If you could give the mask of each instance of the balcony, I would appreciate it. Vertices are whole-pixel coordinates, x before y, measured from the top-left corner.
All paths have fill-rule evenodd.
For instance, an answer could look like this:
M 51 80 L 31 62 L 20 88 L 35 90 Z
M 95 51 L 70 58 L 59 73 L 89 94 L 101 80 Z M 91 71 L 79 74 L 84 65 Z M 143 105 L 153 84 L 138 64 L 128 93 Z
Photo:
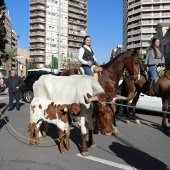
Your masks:
M 29 10 L 32 11 L 38 11 L 36 10 L 41 11 L 45 11 L 45 6 L 37 5 L 35 6 L 31 6 Z
M 45 0 L 30 0 L 30 4 L 44 4 L 44 6 L 46 2 L 45 1 Z
M 85 20 L 86 22 L 87 18 L 86 16 L 72 14 L 68 13 L 68 16 L 72 18 L 76 18 L 80 20 Z
M 142 2 L 136 2 L 138 3 L 134 3 L 128 6 L 128 9 L 131 9 L 135 7 L 140 6 Z
M 80 3 L 69 2 L 69 4 L 68 2 L 69 6 L 71 6 L 83 9 L 83 10 L 88 8 L 87 7 L 87 6 Z
M 73 23 L 77 25 L 84 26 L 86 27 L 88 25 L 86 24 L 88 23 L 84 22 L 78 20 L 76 21 L 72 19 L 70 19 L 67 21 L 71 24 L 73 24 Z
M 43 13 L 30 13 L 30 18 L 35 17 L 45 17 L 45 14 Z
M 45 42 L 45 39 L 30 39 L 30 42 Z
M 45 23 L 45 19 L 43 18 L 44 19 L 37 18 L 36 19 L 32 19 L 28 22 L 31 24 L 38 23 Z
M 45 30 L 45 27 L 43 26 L 32 26 L 31 25 L 30 30 Z
M 38 45 L 30 45 L 29 49 L 35 49 L 33 50 L 38 49 L 45 49 L 45 45 L 40 45 L 36 44 Z
M 30 52 L 29 55 L 32 56 L 32 55 L 35 56 L 40 56 L 38 55 L 44 56 L 45 54 L 45 52 L 43 51 L 33 51 L 35 52 Z
M 45 36 L 45 33 L 44 32 L 36 31 L 38 32 L 33 32 L 29 34 L 30 37 L 39 36 Z
M 137 41 L 137 40 L 141 40 L 141 36 L 136 36 L 134 37 L 128 38 L 128 42 Z

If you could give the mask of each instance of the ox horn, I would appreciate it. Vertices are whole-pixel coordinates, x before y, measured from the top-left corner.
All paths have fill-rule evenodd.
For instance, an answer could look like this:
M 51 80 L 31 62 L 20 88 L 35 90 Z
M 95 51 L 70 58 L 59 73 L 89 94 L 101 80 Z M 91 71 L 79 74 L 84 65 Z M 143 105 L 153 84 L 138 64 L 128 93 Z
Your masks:
M 117 95 L 114 99 L 113 97 L 113 102 L 117 100 L 124 100 L 128 101 L 133 99 L 136 95 L 138 93 L 135 93 L 135 94 L 129 97 L 124 97 L 126 96 Z
M 87 99 L 85 95 L 84 97 L 86 104 L 87 104 L 93 101 L 98 101 L 98 100 L 97 96 L 93 96 Z
M 64 112 L 68 112 L 68 111 L 67 107 L 64 107 Z

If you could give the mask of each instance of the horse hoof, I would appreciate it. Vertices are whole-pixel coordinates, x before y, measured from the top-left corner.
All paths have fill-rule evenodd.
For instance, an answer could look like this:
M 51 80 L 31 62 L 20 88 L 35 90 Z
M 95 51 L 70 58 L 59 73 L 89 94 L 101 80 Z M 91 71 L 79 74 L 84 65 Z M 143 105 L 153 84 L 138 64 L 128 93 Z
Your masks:
M 93 148 L 96 148 L 96 144 L 93 144 L 89 147 Z
M 82 156 L 85 156 L 83 157 L 88 156 L 89 156 L 89 152 L 87 151 L 85 152 L 81 152 Z
M 138 118 L 137 120 L 136 118 L 135 123 L 140 124 L 140 122 Z
M 168 125 L 164 125 L 161 127 L 165 130 L 166 130 L 170 129 L 170 127 L 166 126 Z
M 126 120 L 126 123 L 129 124 L 130 124 L 130 120 Z
M 64 154 L 64 151 L 62 151 L 61 154 Z

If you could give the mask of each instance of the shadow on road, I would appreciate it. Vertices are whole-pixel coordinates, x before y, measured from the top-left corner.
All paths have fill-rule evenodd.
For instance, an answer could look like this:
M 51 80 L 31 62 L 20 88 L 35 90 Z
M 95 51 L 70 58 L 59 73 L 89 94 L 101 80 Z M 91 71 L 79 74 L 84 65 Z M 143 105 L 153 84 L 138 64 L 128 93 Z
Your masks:
M 118 156 L 118 157 L 122 159 L 128 164 L 138 169 L 147 170 L 168 170 L 169 168 L 164 163 L 157 159 L 144 152 L 130 146 L 125 146 L 119 143 L 115 142 L 113 142 L 111 146 L 108 147 Z
M 6 107 L 6 103 L 0 103 L 0 109 L 4 108 L 5 105 Z
M 4 117 L 4 119 L 0 119 L 0 130 L 3 126 L 7 124 L 6 122 L 9 122 L 9 120 L 8 117 Z M 4 119 L 6 119 L 4 120 Z M 6 121 L 5 121 L 6 120 Z

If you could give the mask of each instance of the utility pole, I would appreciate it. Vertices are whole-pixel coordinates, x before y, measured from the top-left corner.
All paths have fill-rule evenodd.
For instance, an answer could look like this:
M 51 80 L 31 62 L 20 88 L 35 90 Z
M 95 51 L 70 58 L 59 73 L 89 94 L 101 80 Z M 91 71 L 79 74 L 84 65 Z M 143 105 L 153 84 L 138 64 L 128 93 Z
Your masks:
M 59 40 L 58 49 L 58 71 L 60 71 L 60 44 L 61 34 L 61 30 L 60 32 L 61 28 L 61 0 L 59 0 L 59 37 L 58 42 Z

